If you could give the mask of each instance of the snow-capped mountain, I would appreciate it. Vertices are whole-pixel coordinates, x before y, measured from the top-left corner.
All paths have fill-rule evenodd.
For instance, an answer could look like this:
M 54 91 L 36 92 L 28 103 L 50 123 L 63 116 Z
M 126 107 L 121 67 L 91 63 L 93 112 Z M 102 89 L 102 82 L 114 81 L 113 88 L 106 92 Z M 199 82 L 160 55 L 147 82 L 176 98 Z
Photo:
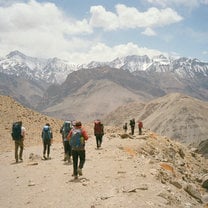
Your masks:
M 64 82 L 66 78 L 71 72 L 84 68 L 88 69 L 101 67 L 108 66 L 112 68 L 116 68 L 120 69 L 127 70 L 132 73 L 140 71 L 152 72 L 156 72 L 160 73 L 167 72 L 173 73 L 180 78 L 187 79 L 192 79 L 196 77 L 201 77 L 208 78 L 208 63 L 200 61 L 196 59 L 182 58 L 175 59 L 171 57 L 165 57 L 164 55 L 156 56 L 150 59 L 147 55 L 141 56 L 134 55 L 123 57 L 117 58 L 112 61 L 106 62 L 97 62 L 93 61 L 87 64 L 78 65 L 70 64 L 68 61 L 56 58 L 44 59 L 27 56 L 18 51 L 13 51 L 5 57 L 0 58 L 0 72 L 4 73 L 23 77 L 29 79 L 42 80 L 48 83 L 56 83 L 60 84 Z
M 71 64 L 64 60 L 63 60 L 56 58 L 46 59 L 30 57 L 25 55 L 18 51 L 14 51 L 10 53 L 4 58 L 2 57 L 0 60 L 0 72 L 21 77 L 28 79 L 42 80 L 48 83 L 59 83 L 63 82 L 66 78 L 68 74 L 75 70 L 77 70 L 77 66 Z
M 163 55 L 156 56 L 152 58 L 150 58 L 146 55 L 142 56 L 132 55 L 130 56 L 122 57 L 114 59 L 113 61 L 107 62 L 90 62 L 89 64 L 81 65 L 82 68 L 96 68 L 106 66 L 108 66 L 112 68 L 116 68 L 120 69 L 127 70 L 132 73 L 140 71 L 152 72 L 156 72 L 160 73 L 167 72 L 173 73 L 179 77 L 180 78 L 187 79 L 191 79 L 195 77 L 195 76 L 208 77 L 208 62 L 202 62 L 196 59 L 191 59 L 184 57 L 176 59 L 171 57 L 166 57 Z

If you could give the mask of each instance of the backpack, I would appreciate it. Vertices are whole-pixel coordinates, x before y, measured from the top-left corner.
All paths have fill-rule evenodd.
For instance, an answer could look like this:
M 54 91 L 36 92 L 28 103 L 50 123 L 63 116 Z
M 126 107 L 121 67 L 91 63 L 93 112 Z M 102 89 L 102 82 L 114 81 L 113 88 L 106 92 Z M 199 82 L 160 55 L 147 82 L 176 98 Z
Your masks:
M 130 121 L 130 125 L 131 127 L 135 127 L 135 120 L 133 119 L 131 120 Z
M 51 137 L 52 137 L 51 134 L 51 130 L 49 126 L 44 126 L 43 129 L 42 133 L 42 137 L 44 141 L 50 141 Z
M 143 128 L 143 123 L 140 121 L 138 124 L 139 129 L 140 128 Z
M 21 131 L 21 126 L 20 122 L 17 122 L 13 123 L 12 127 L 12 131 L 11 135 L 14 141 L 15 140 L 20 140 L 22 138 Z
M 94 124 L 94 134 L 97 135 L 95 134 L 99 134 L 103 135 L 104 134 L 104 130 L 103 125 L 101 122 L 102 121 L 95 121 Z
M 66 138 L 72 128 L 71 123 L 70 121 L 65 121 L 62 127 L 61 133 L 62 133 L 63 138 Z
M 69 143 L 71 145 L 72 149 L 83 149 L 85 145 L 85 141 L 82 135 L 82 130 L 80 129 L 73 129 L 72 131 L 72 135 L 70 140 Z

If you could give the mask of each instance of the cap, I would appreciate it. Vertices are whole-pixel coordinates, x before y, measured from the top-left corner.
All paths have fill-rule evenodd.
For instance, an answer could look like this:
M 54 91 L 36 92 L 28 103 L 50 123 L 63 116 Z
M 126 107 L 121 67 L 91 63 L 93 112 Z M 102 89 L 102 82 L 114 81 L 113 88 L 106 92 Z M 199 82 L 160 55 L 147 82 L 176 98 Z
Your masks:
M 75 126 L 79 126 L 77 127 L 81 126 L 82 126 L 82 125 L 81 121 L 76 121 L 75 124 Z

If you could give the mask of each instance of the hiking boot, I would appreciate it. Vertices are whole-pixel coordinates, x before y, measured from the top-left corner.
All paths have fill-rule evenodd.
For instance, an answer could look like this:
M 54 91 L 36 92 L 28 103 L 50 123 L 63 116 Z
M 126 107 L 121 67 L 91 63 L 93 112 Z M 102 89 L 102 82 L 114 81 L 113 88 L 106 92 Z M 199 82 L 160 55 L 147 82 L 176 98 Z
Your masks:
M 75 181 L 77 178 L 78 180 L 78 176 L 74 176 Z
M 80 176 L 84 175 L 82 173 L 82 169 L 80 168 L 78 168 L 78 171 L 77 169 L 79 176 Z
M 49 160 L 52 159 L 48 156 L 50 155 L 47 155 L 47 159 Z
M 24 159 L 20 158 L 20 162 L 23 162 L 23 160 Z
M 18 159 L 16 159 L 16 163 L 18 163 Z
M 71 163 L 72 162 L 70 156 L 68 159 L 68 163 Z
M 44 155 L 43 154 L 43 159 L 47 160 L 46 156 Z
M 67 155 L 65 154 L 63 161 L 67 161 Z

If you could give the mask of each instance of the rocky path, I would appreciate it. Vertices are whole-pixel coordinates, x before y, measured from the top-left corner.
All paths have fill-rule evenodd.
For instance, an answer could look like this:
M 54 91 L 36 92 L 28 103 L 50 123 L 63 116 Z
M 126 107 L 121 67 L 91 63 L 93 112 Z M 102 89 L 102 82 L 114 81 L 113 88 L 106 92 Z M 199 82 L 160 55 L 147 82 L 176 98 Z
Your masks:
M 198 208 L 205 207 L 198 200 L 175 185 L 161 181 L 162 174 L 168 174 L 172 177 L 173 173 L 168 170 L 165 172 L 161 171 L 160 160 L 153 160 L 150 153 L 146 155 L 143 149 L 149 140 L 144 136 L 131 139 L 130 138 L 122 139 L 116 135 L 110 134 L 105 136 L 102 148 L 99 150 L 95 149 L 95 140 L 92 136 L 86 144 L 86 161 L 82 176 L 77 180 L 73 180 L 72 173 L 72 164 L 68 164 L 63 161 L 63 148 L 61 143 L 56 143 L 52 145 L 51 152 L 51 160 L 42 161 L 42 146 L 26 147 L 24 151 L 24 161 L 18 164 L 14 163 L 14 151 L 0 153 L 0 165 L 1 169 L 0 174 L 1 181 L 0 186 L 0 201 L 1 207 L 8 208 L 63 208 L 67 207 L 92 208 L 112 208 L 125 207 L 137 208 L 141 207 L 150 208 Z

